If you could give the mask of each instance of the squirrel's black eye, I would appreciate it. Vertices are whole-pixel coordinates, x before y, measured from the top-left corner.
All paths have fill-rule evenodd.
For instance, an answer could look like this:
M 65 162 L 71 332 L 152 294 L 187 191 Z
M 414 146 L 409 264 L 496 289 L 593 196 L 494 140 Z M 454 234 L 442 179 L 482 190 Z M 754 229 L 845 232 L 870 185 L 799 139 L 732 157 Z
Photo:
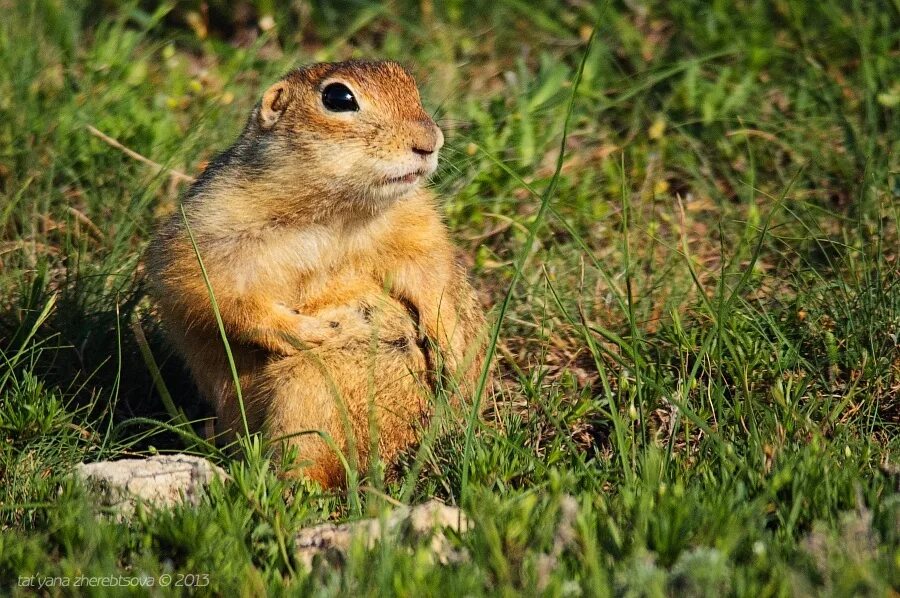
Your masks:
M 351 90 L 345 85 L 341 83 L 331 83 L 324 88 L 322 92 L 322 100 L 323 104 L 328 111 L 338 112 L 359 111 L 359 106 Z

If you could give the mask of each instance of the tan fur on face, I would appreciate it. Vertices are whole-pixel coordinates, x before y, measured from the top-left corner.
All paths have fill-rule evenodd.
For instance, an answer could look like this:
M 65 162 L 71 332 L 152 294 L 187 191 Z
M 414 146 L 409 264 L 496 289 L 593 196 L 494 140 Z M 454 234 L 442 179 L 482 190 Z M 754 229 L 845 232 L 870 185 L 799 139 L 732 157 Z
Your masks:
M 432 174 L 437 164 L 437 154 L 443 144 L 443 134 L 422 107 L 414 80 L 403 68 L 393 62 L 324 64 L 294 71 L 269 89 L 257 111 L 258 122 L 268 121 L 276 111 L 279 116 L 269 135 L 272 160 L 278 163 L 278 175 L 270 178 L 268 184 L 294 188 L 297 180 L 309 179 L 307 169 L 312 161 L 318 166 L 318 186 L 327 185 L 315 208 L 332 216 L 343 212 L 345 216 L 357 211 L 369 214 L 409 191 L 413 187 L 384 184 L 385 180 L 421 171 L 423 178 Z M 352 90 L 360 106 L 359 112 L 337 113 L 328 111 L 321 103 L 321 91 L 331 83 L 342 83 Z M 435 153 L 424 160 L 409 150 L 413 147 L 427 148 Z M 265 99 L 276 100 L 275 110 Z
M 187 220 L 207 270 L 236 361 L 247 404 L 249 425 L 296 446 L 309 464 L 305 474 L 330 487 L 344 482 L 343 465 L 323 437 L 347 454 L 356 452 L 359 468 L 367 465 L 372 447 L 386 460 L 415 440 L 414 427 L 426 416 L 438 359 L 430 347 L 436 346 L 463 394 L 470 394 L 484 359 L 484 317 L 424 180 L 433 173 L 444 137 L 422 107 L 413 78 L 395 62 L 354 62 L 315 65 L 293 71 L 266 91 L 236 143 L 214 161 L 184 199 Z M 146 253 L 151 289 L 171 339 L 188 364 L 202 395 L 216 407 L 222 432 L 242 429 L 236 395 L 206 287 L 180 213 L 162 226 Z M 335 81 L 350 87 L 360 107 L 356 112 L 329 112 L 322 103 L 322 89 Z M 418 173 L 414 180 L 397 180 Z

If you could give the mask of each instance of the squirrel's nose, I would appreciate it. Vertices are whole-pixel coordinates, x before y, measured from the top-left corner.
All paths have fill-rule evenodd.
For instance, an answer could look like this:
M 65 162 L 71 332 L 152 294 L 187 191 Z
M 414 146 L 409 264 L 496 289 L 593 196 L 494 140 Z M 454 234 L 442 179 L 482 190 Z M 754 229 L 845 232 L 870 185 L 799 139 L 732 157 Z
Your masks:
M 444 139 L 442 131 L 429 119 L 426 121 L 422 122 L 426 129 L 421 137 L 413 140 L 411 149 L 414 154 L 424 157 L 427 157 L 439 150 L 443 146 Z

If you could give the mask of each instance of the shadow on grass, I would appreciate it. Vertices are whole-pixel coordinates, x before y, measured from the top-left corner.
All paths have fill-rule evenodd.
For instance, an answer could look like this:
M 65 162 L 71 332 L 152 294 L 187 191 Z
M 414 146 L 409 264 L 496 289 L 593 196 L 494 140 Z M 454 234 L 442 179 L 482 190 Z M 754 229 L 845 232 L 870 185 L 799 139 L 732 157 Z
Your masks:
M 38 268 L 31 282 L 17 293 L 18 302 L 0 308 L 0 349 L 13 382 L 28 374 L 41 381 L 43 388 L 63 398 L 68 412 L 81 414 L 82 423 L 101 434 L 103 446 L 117 446 L 131 452 L 184 450 L 187 442 L 178 434 L 153 425 L 151 420 L 168 423 L 172 421 L 141 351 L 141 345 L 131 325 L 139 322 L 146 344 L 160 370 L 161 380 L 176 405 L 193 424 L 194 432 L 203 437 L 204 419 L 212 417 L 212 409 L 201 400 L 180 358 L 174 354 L 158 324 L 147 310 L 140 281 L 131 281 L 117 292 L 98 293 L 97 285 L 90 278 L 77 276 L 60 282 L 51 281 L 46 268 Z M 49 302 L 55 303 L 43 321 L 38 320 Z

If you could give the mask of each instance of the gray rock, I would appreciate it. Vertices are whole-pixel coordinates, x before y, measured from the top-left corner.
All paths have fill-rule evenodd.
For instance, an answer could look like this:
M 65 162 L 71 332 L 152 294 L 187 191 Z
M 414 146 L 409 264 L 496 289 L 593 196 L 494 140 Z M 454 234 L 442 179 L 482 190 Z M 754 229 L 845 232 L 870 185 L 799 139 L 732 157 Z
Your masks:
M 102 506 L 115 508 L 121 515 L 130 515 L 138 501 L 159 508 L 167 508 L 183 502 L 193 505 L 198 504 L 203 490 L 215 478 L 223 479 L 228 476 L 222 469 L 199 457 L 181 454 L 169 455 L 158 455 L 143 459 L 128 459 L 76 465 L 75 475 L 100 499 Z
M 433 500 L 415 507 L 399 507 L 381 517 L 340 524 L 325 523 L 301 530 L 294 539 L 298 560 L 311 570 L 317 555 L 333 564 L 341 565 L 354 541 L 360 541 L 368 548 L 373 548 L 381 539 L 392 538 L 410 545 L 426 546 L 436 561 L 444 565 L 467 558 L 465 554 L 453 548 L 446 534 L 447 529 L 457 533 L 465 532 L 471 528 L 471 522 L 461 510 Z
M 471 522 L 460 509 L 433 500 L 414 507 L 398 507 L 379 517 L 338 524 L 324 523 L 300 530 L 295 537 L 295 548 L 298 560 L 310 570 L 317 556 L 335 565 L 343 563 L 353 543 L 358 542 L 371 549 L 380 541 L 388 539 L 412 547 L 424 547 L 436 562 L 447 564 L 465 559 L 467 555 L 453 546 L 446 532 L 463 533 L 471 528 Z M 205 488 L 215 479 L 228 479 L 227 474 L 222 469 L 199 457 L 177 454 L 153 456 L 143 459 L 128 459 L 76 465 L 75 475 L 98 497 L 100 505 L 113 509 L 119 518 L 131 516 L 138 502 L 156 508 L 167 508 L 183 503 L 197 505 Z

